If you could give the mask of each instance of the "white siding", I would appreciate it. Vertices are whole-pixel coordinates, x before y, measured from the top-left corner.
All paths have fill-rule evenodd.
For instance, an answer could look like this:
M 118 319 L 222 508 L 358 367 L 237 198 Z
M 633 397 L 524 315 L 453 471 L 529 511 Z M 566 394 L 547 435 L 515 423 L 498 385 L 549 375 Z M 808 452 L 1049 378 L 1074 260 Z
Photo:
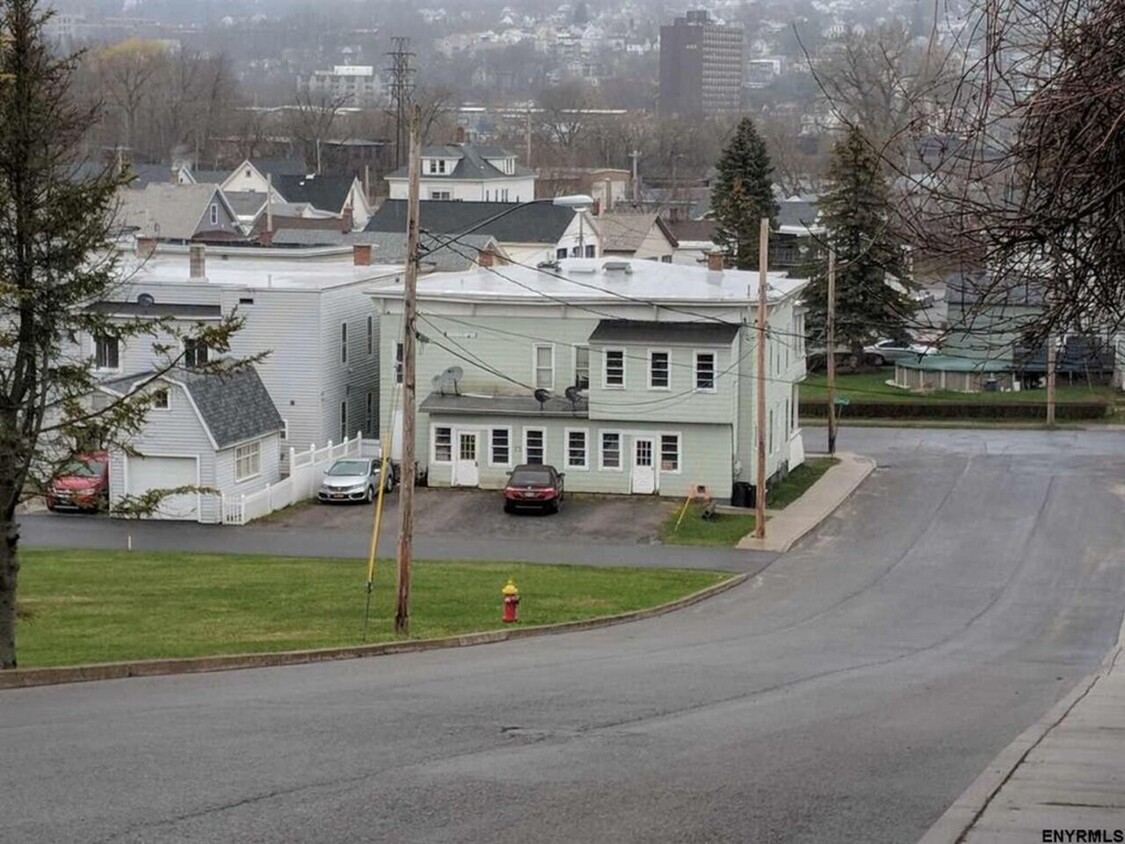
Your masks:
M 340 405 L 346 401 L 348 410 L 348 436 L 353 436 L 365 426 L 367 391 L 378 391 L 378 372 L 379 354 L 378 319 L 373 320 L 374 337 L 371 355 L 367 353 L 366 317 L 373 313 L 370 299 L 363 293 L 363 285 L 323 291 L 320 312 L 320 368 L 318 382 L 321 439 L 316 442 L 323 445 L 329 439 L 336 443 L 341 440 Z M 348 352 L 346 364 L 341 361 L 341 324 L 347 322 Z M 297 444 L 298 449 L 308 444 Z

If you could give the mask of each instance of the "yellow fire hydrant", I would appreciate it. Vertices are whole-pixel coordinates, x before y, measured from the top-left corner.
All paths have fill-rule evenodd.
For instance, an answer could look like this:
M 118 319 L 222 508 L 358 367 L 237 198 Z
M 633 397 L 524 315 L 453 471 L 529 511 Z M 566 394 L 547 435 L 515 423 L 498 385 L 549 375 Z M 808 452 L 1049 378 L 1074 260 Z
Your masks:
M 502 621 L 506 623 L 518 622 L 518 607 L 520 599 L 518 589 L 514 583 L 513 579 L 509 579 L 507 583 L 502 589 L 503 601 L 503 610 Z

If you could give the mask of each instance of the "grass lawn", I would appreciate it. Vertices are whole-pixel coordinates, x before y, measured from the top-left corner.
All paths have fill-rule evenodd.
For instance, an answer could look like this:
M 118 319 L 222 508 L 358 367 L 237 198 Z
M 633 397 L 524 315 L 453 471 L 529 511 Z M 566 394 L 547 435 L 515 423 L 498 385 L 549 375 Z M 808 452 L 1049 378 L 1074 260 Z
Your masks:
M 971 402 L 976 403 L 1028 403 L 1047 402 L 1046 389 L 1011 392 L 988 392 L 968 393 L 949 391 L 937 391 L 926 394 L 916 393 L 886 384 L 894 375 L 893 367 L 887 366 L 880 371 L 872 372 L 837 374 L 836 394 L 850 399 L 854 403 L 872 402 L 885 403 Z M 1112 403 L 1115 393 L 1111 386 L 1068 385 L 1060 382 L 1057 391 L 1057 402 L 1062 403 L 1084 402 L 1102 400 Z M 825 373 L 810 373 L 800 387 L 801 399 L 823 400 L 827 398 L 827 378 Z M 843 417 L 848 417 L 845 407 Z
M 703 505 L 692 503 L 680 522 L 681 504 L 666 520 L 661 528 L 660 539 L 665 544 L 733 547 L 744 537 L 753 532 L 756 525 L 756 518 L 752 513 L 740 514 L 716 513 L 709 519 L 702 519 Z M 832 466 L 839 462 L 835 457 L 811 458 L 789 474 L 787 478 L 772 489 L 767 498 L 767 507 L 771 510 L 782 510 L 801 496 Z
M 661 527 L 660 538 L 663 543 L 673 545 L 695 545 L 733 547 L 745 536 L 753 531 L 756 525 L 755 515 L 732 515 L 724 513 L 715 513 L 711 519 L 702 519 L 701 514 L 703 509 L 702 505 L 694 503 L 689 506 L 677 531 L 677 524 L 683 504 L 673 512 Z
M 343 646 L 360 643 L 365 595 L 366 561 L 254 556 L 29 549 L 21 552 L 20 617 L 17 633 L 21 667 L 29 667 Z M 702 589 L 731 576 L 722 572 L 553 566 L 523 563 L 421 562 L 413 568 L 411 638 L 428 638 L 501 628 L 501 589 L 510 576 L 521 590 L 520 619 L 526 626 L 591 618 L 654 606 Z M 368 642 L 393 641 L 394 561 L 378 561 Z

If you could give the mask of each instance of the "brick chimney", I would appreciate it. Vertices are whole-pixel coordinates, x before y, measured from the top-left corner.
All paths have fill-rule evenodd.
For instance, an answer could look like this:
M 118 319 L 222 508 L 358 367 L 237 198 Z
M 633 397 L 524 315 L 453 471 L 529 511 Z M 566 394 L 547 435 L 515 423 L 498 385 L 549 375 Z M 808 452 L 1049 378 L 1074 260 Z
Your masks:
M 157 251 L 157 242 L 156 238 L 138 236 L 135 241 L 135 251 L 137 256 L 143 260 L 147 260 L 155 255 Z
M 195 279 L 201 279 L 206 278 L 206 262 L 205 258 L 206 248 L 204 244 L 191 244 L 189 247 L 189 277 Z
M 372 262 L 372 255 L 373 249 L 371 244 L 357 243 L 353 245 L 353 262 L 354 266 L 370 266 Z
M 722 272 L 724 268 L 724 254 L 716 249 L 707 253 L 707 265 L 709 271 L 718 272 Z
M 260 232 L 258 236 L 258 243 L 262 246 L 272 246 L 274 234 L 274 232 L 267 229 Z
M 458 126 L 456 130 L 455 136 L 457 144 L 463 144 L 467 142 L 466 130 L 463 126 Z
M 343 209 L 341 225 L 341 229 L 344 233 L 351 232 L 354 227 L 354 213 L 350 204 Z
M 480 250 L 478 253 L 478 266 L 482 268 L 489 268 L 494 266 L 494 261 L 495 257 L 494 253 L 488 250 Z

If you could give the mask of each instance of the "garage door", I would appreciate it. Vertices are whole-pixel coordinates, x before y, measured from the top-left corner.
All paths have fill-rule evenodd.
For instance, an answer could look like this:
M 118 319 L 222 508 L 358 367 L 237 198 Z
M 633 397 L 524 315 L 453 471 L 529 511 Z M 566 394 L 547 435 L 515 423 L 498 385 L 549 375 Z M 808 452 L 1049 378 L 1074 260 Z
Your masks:
M 198 484 L 197 471 L 197 462 L 195 458 L 149 456 L 145 457 L 128 456 L 126 468 L 126 493 L 136 497 L 150 490 L 160 490 Z M 198 497 L 196 493 L 165 497 L 160 503 L 158 509 L 148 518 L 176 520 L 197 520 Z

